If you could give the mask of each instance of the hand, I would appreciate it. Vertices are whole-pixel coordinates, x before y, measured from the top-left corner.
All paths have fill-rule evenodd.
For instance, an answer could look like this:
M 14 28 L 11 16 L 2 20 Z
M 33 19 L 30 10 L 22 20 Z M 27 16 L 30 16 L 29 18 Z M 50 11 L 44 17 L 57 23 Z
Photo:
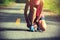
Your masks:
M 38 20 L 35 21 L 38 22 Z

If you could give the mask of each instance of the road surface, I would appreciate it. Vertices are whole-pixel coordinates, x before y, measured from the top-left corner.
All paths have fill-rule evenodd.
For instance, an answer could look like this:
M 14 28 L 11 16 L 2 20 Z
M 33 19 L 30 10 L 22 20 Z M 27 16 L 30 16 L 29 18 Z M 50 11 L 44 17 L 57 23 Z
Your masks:
M 60 18 L 59 20 L 60 16 L 51 16 L 45 14 L 49 14 L 49 12 L 42 12 L 44 13 L 46 18 L 47 28 L 45 32 L 30 32 L 28 28 L 26 27 L 26 23 L 24 17 L 24 9 L 23 11 L 25 4 L 21 4 L 23 3 L 20 4 L 16 4 L 16 5 L 12 7 L 2 8 L 0 10 L 0 39 L 3 40 L 1 39 L 10 40 L 59 40 L 60 38 Z M 17 26 L 16 21 L 17 18 L 20 18 L 21 19 L 18 24 Z

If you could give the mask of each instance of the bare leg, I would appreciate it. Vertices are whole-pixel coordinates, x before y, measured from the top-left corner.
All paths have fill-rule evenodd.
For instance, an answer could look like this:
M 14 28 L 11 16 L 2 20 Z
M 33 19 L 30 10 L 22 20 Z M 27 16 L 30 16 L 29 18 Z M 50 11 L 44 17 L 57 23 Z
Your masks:
M 36 17 L 36 8 L 34 7 L 32 10 L 32 11 L 30 11 L 29 15 L 28 15 L 28 18 L 27 21 L 29 21 L 27 24 L 28 27 L 29 27 L 34 24 L 34 21 Z M 34 26 L 36 26 L 35 24 Z M 32 12 L 32 11 L 34 11 Z
M 36 8 L 34 6 L 32 16 L 31 23 L 34 24 L 34 21 L 36 17 Z
M 39 13 L 41 14 L 38 16 L 38 19 L 40 19 L 37 23 L 39 28 L 42 29 L 44 31 L 46 30 L 46 23 L 45 23 L 44 14 L 42 13 L 43 3 L 41 3 L 39 8 L 40 8 L 39 10 L 41 11 Z M 38 12 L 37 12 L 38 13 Z M 40 18 L 41 18 L 41 19 Z
M 41 18 L 38 22 L 39 29 L 40 27 L 42 30 L 43 31 L 47 30 L 46 29 L 46 23 L 44 17 L 44 16 L 43 14 Z
M 32 11 L 31 9 L 29 16 L 28 14 L 29 18 L 31 24 L 30 25 L 31 31 L 35 31 L 37 26 L 34 22 L 36 17 L 36 8 L 34 7 Z M 32 27 L 33 25 L 33 29 Z

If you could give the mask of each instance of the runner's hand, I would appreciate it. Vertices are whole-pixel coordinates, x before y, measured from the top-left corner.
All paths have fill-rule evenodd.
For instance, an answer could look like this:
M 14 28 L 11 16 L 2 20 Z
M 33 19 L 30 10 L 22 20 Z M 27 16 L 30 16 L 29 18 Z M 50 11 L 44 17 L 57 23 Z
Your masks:
M 36 20 L 37 23 L 39 20 Z

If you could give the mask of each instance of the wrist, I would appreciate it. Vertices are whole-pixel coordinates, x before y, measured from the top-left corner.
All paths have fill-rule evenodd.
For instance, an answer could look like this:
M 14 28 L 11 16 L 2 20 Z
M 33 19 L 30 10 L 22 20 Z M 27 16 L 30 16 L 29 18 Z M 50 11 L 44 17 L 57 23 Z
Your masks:
M 40 21 L 38 20 L 37 18 L 36 22 Z

